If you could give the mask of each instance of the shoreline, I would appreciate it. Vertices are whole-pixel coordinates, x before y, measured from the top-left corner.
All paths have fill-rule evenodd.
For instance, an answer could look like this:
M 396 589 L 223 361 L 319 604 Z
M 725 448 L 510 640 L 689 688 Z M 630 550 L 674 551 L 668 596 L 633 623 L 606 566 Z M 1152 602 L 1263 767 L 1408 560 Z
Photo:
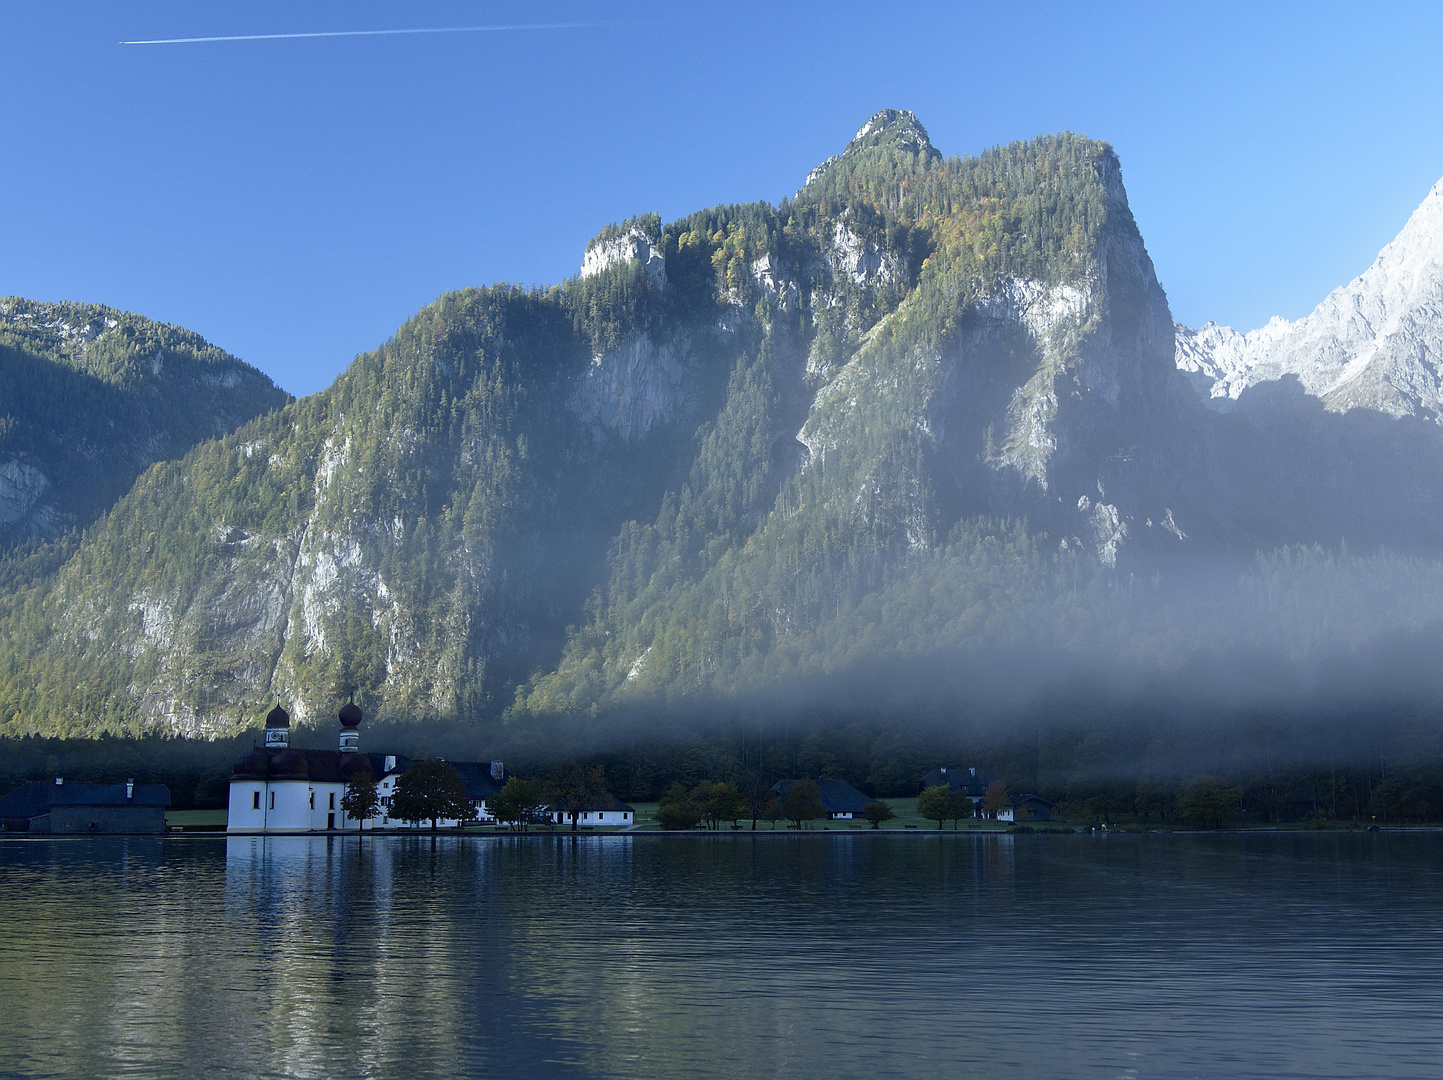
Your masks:
M 539 839 L 585 839 L 646 837 L 661 838 L 694 837 L 735 840 L 751 837 L 774 837 L 778 839 L 880 837 L 990 837 L 1047 836 L 1105 838 L 1115 836 L 1212 836 L 1307 835 L 1430 834 L 1443 833 L 1443 825 L 1383 825 L 1372 827 L 1311 829 L 1278 827 L 1226 829 L 1112 829 L 1095 831 L 1089 827 L 1040 829 L 947 829 L 769 830 L 649 830 L 629 829 L 607 830 L 504 831 L 456 830 L 368 830 L 364 836 L 353 830 L 324 830 L 288 833 L 275 832 L 208 830 L 176 830 L 163 833 L 95 833 L 49 834 L 0 833 L 0 841 L 42 842 L 151 837 L 160 840 L 219 840 L 237 838 L 288 839 L 333 839 L 460 838 L 476 840 Z

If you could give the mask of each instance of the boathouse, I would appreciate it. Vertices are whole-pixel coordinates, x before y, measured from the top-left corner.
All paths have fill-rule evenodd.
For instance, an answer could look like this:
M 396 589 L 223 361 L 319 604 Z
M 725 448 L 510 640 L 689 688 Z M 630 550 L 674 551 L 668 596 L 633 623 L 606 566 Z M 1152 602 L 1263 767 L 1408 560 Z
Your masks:
M 95 833 L 110 834 L 159 834 L 165 832 L 165 811 L 170 805 L 170 792 L 164 785 L 139 785 L 130 780 L 117 784 L 68 783 L 61 777 L 52 783 L 30 782 L 0 799 L 0 821 L 6 831 L 59 834 Z

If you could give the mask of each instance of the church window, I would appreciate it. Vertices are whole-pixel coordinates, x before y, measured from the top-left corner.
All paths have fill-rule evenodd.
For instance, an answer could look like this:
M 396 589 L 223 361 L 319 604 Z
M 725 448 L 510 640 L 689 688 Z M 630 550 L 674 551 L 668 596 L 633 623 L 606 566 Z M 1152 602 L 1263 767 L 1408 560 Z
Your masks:
M 275 809 L 275 792 L 271 791 L 269 799 L 269 809 Z
M 252 810 L 260 810 L 260 805 L 261 793 L 258 789 L 253 792 Z
M 329 796 L 329 802 L 328 809 L 335 810 L 336 806 L 336 797 L 333 791 Z

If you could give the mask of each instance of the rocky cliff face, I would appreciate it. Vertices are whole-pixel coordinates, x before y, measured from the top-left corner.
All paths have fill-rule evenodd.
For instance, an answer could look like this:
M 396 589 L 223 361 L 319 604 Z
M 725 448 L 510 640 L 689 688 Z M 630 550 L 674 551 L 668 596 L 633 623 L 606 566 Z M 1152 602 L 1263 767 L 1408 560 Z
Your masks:
M 1436 420 L 1443 388 L 1443 217 L 1443 184 L 1441 180 L 1428 194 L 1401 231 L 1362 275 L 1329 294 L 1311 314 L 1293 323 L 1275 316 L 1266 326 L 1244 334 L 1212 322 L 1197 330 L 1177 326 L 1177 363 L 1213 407 L 1222 411 L 1237 408 L 1247 389 L 1293 376 L 1303 391 L 1334 413 L 1362 407 L 1393 417 L 1420 416 Z
M 588 278 L 630 263 L 641 264 L 653 285 L 665 286 L 665 261 L 655 245 L 659 237 L 655 235 L 659 222 L 645 224 L 630 224 L 613 233 L 607 233 L 595 239 L 586 249 L 580 272 L 581 278 Z
M 944 160 L 912 114 L 884 109 L 788 203 L 716 207 L 664 225 L 653 215 L 606 228 L 586 249 L 580 274 L 551 291 L 469 290 L 439 299 L 319 395 L 285 406 L 146 472 L 59 569 L 16 590 L 0 610 L 0 727 L 13 731 L 125 728 L 212 734 L 236 728 L 279 693 L 304 720 L 354 690 L 369 713 L 416 719 L 553 711 L 585 713 L 609 702 L 715 692 L 914 651 L 1108 631 L 1104 599 L 1203 554 L 1245 557 L 1281 543 L 1443 543 L 1443 511 L 1431 488 L 1443 465 L 1443 440 L 1430 410 L 1437 282 L 1433 209 L 1306 328 L 1264 335 L 1176 331 L 1109 146 L 1067 134 Z M 0 463 L 0 522 L 38 521 L 56 480 L 33 459 L 14 454 Z M 173 351 L 130 349 L 127 371 L 141 388 L 175 368 L 225 391 L 230 368 L 184 368 Z

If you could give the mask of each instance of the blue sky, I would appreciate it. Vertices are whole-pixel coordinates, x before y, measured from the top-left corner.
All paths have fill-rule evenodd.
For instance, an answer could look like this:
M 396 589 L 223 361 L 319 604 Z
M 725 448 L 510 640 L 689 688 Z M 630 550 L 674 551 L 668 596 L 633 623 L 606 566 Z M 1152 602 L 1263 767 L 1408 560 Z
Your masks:
M 1443 5 L 655 3 L 90 3 L 53 1 L 0 5 L 0 90 L 6 103 L 0 171 L 0 294 L 101 302 L 195 329 L 300 395 L 322 389 L 358 353 L 377 346 L 408 316 L 446 290 L 497 281 L 554 282 L 576 271 L 586 240 L 609 221 L 652 209 L 668 219 L 712 203 L 783 198 L 878 107 L 912 108 L 946 155 L 1067 128 L 1110 141 L 1119 154 L 1133 207 L 1177 319 L 1194 324 L 1213 318 L 1247 330 L 1276 313 L 1295 318 L 1365 267 L 1443 173 Z M 122 39 L 577 21 L 570 29 L 135 46 Z

